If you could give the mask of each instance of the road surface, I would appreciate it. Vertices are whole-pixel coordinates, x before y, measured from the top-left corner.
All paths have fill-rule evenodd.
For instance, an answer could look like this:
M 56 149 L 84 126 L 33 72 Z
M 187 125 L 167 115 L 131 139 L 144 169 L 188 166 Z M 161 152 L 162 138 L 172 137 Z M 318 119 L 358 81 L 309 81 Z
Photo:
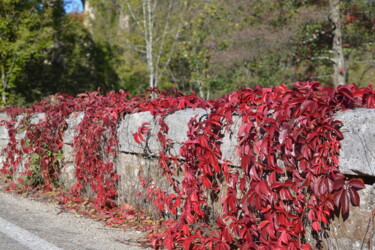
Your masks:
M 120 229 L 104 227 L 102 223 L 76 215 L 70 213 L 62 212 L 57 205 L 40 202 L 0 191 L 0 250 L 14 250 L 35 249 L 39 250 L 48 249 L 79 249 L 100 250 L 104 249 L 108 250 L 127 249 L 135 250 L 140 249 L 145 249 L 137 243 L 137 239 L 144 239 L 144 233 L 132 230 L 127 231 Z

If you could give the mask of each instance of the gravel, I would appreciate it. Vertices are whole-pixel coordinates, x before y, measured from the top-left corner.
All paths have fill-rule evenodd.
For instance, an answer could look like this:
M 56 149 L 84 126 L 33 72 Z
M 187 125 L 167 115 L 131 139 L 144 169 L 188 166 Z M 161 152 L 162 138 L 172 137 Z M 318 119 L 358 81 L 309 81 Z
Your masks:
M 41 202 L 7 193 L 0 191 L 0 217 L 7 220 L 12 223 L 63 249 L 114 249 L 130 249 L 134 250 L 139 249 L 146 249 L 137 241 L 145 239 L 145 233 L 140 231 L 113 228 L 105 227 L 103 223 L 91 219 L 85 218 L 79 215 L 61 211 L 58 205 Z M 11 244 L 12 240 L 8 240 L 5 245 L 0 242 L 0 249 L 20 249 L 15 243 L 13 248 L 9 248 Z M 0 240 L 3 242 L 4 235 L 0 235 Z

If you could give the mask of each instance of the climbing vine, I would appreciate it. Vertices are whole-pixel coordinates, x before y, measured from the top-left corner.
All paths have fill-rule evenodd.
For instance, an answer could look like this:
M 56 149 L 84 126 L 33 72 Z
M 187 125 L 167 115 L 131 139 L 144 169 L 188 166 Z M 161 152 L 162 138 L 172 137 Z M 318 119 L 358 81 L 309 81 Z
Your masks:
M 147 111 L 157 118 L 160 129 L 157 134 L 162 149 L 158 158 L 158 165 L 175 192 L 170 193 L 158 187 L 150 180 L 140 179 L 145 189 L 143 196 L 154 204 L 159 211 L 176 215 L 178 219 L 165 221 L 163 233 L 156 233 L 151 236 L 154 247 L 195 249 L 204 248 L 227 249 L 237 248 L 246 249 L 311 249 L 306 238 L 307 227 L 311 227 L 314 233 L 328 228 L 335 212 L 339 212 L 344 217 L 348 217 L 350 204 L 359 206 L 358 190 L 365 188 L 361 179 L 347 179 L 338 169 L 342 123 L 334 118 L 335 112 L 359 107 L 375 108 L 375 93 L 371 85 L 367 88 L 359 88 L 353 84 L 340 86 L 336 89 L 321 86 L 318 82 L 297 82 L 292 89 L 282 85 L 272 88 L 245 88 L 215 100 L 205 101 L 194 94 L 185 95 L 177 91 L 160 91 L 154 88 L 139 96 L 132 96 L 125 91 L 113 92 L 102 95 L 98 92 L 82 94 L 75 98 L 59 94 L 25 109 L 11 108 L 3 109 L 13 118 L 0 124 L 8 128 L 10 142 L 3 152 L 6 157 L 1 172 L 13 177 L 18 171 L 18 182 L 23 181 L 40 171 L 41 181 L 30 183 L 41 185 L 49 191 L 58 185 L 58 177 L 61 171 L 61 151 L 64 143 L 62 137 L 67 126 L 66 119 L 74 112 L 84 112 L 84 117 L 78 128 L 73 144 L 74 151 L 76 184 L 70 190 L 71 195 L 78 197 L 88 191 L 94 194 L 95 210 L 116 208 L 117 186 L 118 177 L 114 164 L 117 154 L 117 127 L 119 120 L 128 114 Z M 189 108 L 201 108 L 207 110 L 208 116 L 201 120 L 193 119 L 189 122 L 188 139 L 183 144 L 178 154 L 173 155 L 169 152 L 173 142 L 168 137 L 168 127 L 163 118 L 174 112 Z M 221 149 L 225 132 L 235 131 L 238 142 L 236 149 L 240 162 L 239 166 L 227 160 Z M 147 124 L 143 124 L 133 136 L 136 142 L 141 143 L 150 132 Z M 30 124 L 30 118 L 37 113 L 45 113 L 45 117 L 36 124 Z M 221 204 L 220 211 L 212 211 L 211 203 Z M 176 172 L 183 172 L 183 181 L 178 181 Z M 18 141 L 17 135 L 24 131 L 26 135 Z M 23 155 L 29 156 L 24 164 Z M 241 124 L 236 128 L 238 119 Z

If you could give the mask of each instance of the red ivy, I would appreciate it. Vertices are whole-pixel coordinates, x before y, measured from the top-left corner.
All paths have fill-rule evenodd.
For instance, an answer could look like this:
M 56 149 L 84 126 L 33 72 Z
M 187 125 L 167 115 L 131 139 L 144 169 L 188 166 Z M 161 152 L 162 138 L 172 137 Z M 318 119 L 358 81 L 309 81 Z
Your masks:
M 119 120 L 126 114 L 147 111 L 158 118 L 159 127 L 158 138 L 163 149 L 159 156 L 159 165 L 175 192 L 168 193 L 152 184 L 151 180 L 141 180 L 146 190 L 143 196 L 150 200 L 162 213 L 178 215 L 178 220 L 167 220 L 165 232 L 153 236 L 154 246 L 164 245 L 168 249 L 179 247 L 190 249 L 208 248 L 223 249 L 237 248 L 246 249 L 311 249 L 304 236 L 308 221 L 315 232 L 327 227 L 336 211 L 347 217 L 350 205 L 359 206 L 358 190 L 365 187 L 360 179 L 348 180 L 338 169 L 340 142 L 343 138 L 340 128 L 342 124 L 333 118 L 334 112 L 358 107 L 375 108 L 375 93 L 371 84 L 368 88 L 359 88 L 353 84 L 340 86 L 336 89 L 323 87 L 317 82 L 299 82 L 290 90 L 284 84 L 273 88 L 245 88 L 213 101 L 205 101 L 195 95 L 184 95 L 179 91 L 170 92 L 153 89 L 140 96 L 133 96 L 123 91 L 101 95 L 97 92 L 82 94 L 74 98 L 67 96 L 54 96 L 51 100 L 36 103 L 27 109 L 11 108 L 4 109 L 13 117 L 12 121 L 3 123 L 9 128 L 10 142 L 4 153 L 8 156 L 1 172 L 13 175 L 19 166 L 22 154 L 38 154 L 45 187 L 51 189 L 60 171 L 56 154 L 62 150 L 62 136 L 66 127 L 66 118 L 73 112 L 83 111 L 85 115 L 74 141 L 77 184 L 70 190 L 73 195 L 80 196 L 84 190 L 90 189 L 94 194 L 95 206 L 98 210 L 114 206 L 117 195 L 116 185 L 118 178 L 114 168 L 117 145 L 116 128 Z M 210 110 L 207 119 L 200 121 L 193 119 L 189 122 L 188 140 L 184 143 L 178 155 L 167 154 L 173 142 L 167 138 L 168 128 L 163 118 L 178 110 L 197 107 Z M 242 120 L 238 133 L 237 153 L 241 160 L 239 167 L 231 166 L 230 162 L 224 160 L 220 147 L 223 137 L 223 131 L 230 129 L 236 117 Z M 46 112 L 46 120 L 36 125 L 29 125 L 27 121 L 31 114 Z M 140 143 L 149 132 L 148 124 L 143 124 L 133 136 L 135 141 Z M 15 135 L 22 128 L 27 129 L 26 137 L 21 143 L 21 147 L 17 146 Z M 221 204 L 222 213 L 218 216 L 213 214 L 210 202 Z M 17 125 L 14 121 L 16 115 L 24 112 L 26 118 Z M 180 171 L 185 172 L 181 184 L 175 174 Z

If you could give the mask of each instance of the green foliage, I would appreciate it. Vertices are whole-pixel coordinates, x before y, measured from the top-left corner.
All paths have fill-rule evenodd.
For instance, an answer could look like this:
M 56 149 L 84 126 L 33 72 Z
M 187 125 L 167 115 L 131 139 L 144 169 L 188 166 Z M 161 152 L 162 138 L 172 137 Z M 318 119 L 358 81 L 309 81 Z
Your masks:
M 124 89 L 133 94 L 139 94 L 151 85 L 152 77 L 159 88 L 176 88 L 184 92 L 196 91 L 203 98 L 213 98 L 245 86 L 274 86 L 284 82 L 318 80 L 327 85 L 332 85 L 334 58 L 332 49 L 334 24 L 330 18 L 330 0 L 318 1 L 272 0 L 227 0 L 193 1 L 115 0 L 110 1 L 94 0 L 85 1 L 91 12 L 66 14 L 63 9 L 64 1 L 32 0 L 0 0 L 0 63 L 2 104 L 27 104 L 47 95 L 62 92 L 73 94 L 97 89 L 108 90 Z M 349 0 L 340 2 L 342 45 L 346 64 L 344 69 L 347 83 L 356 82 L 364 87 L 375 78 L 374 40 L 375 1 Z M 144 24 L 149 22 L 143 8 L 149 1 L 154 7 L 151 14 L 151 33 L 147 33 Z
M 110 62 L 112 54 L 111 48 L 105 44 L 99 44 L 94 42 L 90 34 L 83 25 L 83 17 L 80 13 L 66 17 L 61 23 L 54 44 L 48 51 L 47 58 L 30 60 L 22 72 L 17 79 L 17 92 L 24 96 L 27 103 L 29 103 L 44 96 L 59 93 L 75 94 L 91 90 L 95 90 L 99 87 L 105 91 L 117 88 L 117 76 L 109 62 Z
M 46 55 L 46 50 L 52 45 L 53 25 L 53 15 L 57 15 L 56 9 L 61 8 L 58 1 L 52 5 L 49 1 L 37 0 L 32 1 L 16 0 L 0 0 L 0 60 L 1 80 L 2 82 L 0 90 L 2 97 L 1 104 L 11 103 L 15 101 L 15 96 L 11 91 L 16 87 L 15 83 L 16 79 L 21 72 L 28 61 L 32 58 L 42 60 Z

